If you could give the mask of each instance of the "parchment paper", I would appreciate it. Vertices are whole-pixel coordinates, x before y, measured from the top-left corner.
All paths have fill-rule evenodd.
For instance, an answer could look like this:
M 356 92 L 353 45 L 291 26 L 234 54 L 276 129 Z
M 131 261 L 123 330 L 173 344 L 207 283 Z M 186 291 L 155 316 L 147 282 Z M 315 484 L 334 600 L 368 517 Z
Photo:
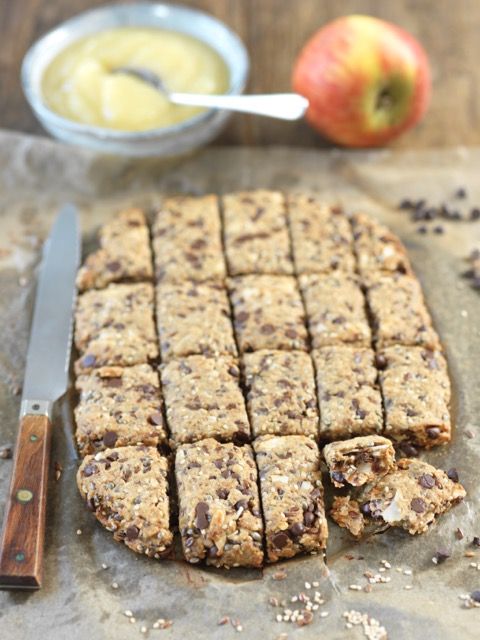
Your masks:
M 319 557 L 302 558 L 257 571 L 214 571 L 176 561 L 155 562 L 136 555 L 113 541 L 81 503 L 73 480 L 77 465 L 71 435 L 72 425 L 68 398 L 60 403 L 55 422 L 53 460 L 64 466 L 61 478 L 50 482 L 45 585 L 39 593 L 0 592 L 0 637 L 9 639 L 96 640 L 144 637 L 139 628 L 147 625 L 149 638 L 276 638 L 283 632 L 293 639 L 338 639 L 363 637 L 360 628 L 346 629 L 342 612 L 353 609 L 375 616 L 388 630 L 390 639 L 423 638 L 454 640 L 479 637 L 480 609 L 464 609 L 458 596 L 480 588 L 480 572 L 468 565 L 480 558 L 464 557 L 474 535 L 480 535 L 479 506 L 480 432 L 478 425 L 480 410 L 479 326 L 480 296 L 458 276 L 466 267 L 463 258 L 474 246 L 480 246 L 480 223 L 445 223 L 446 234 L 420 236 L 406 214 L 394 209 L 401 197 L 426 197 L 433 202 L 445 201 L 459 185 L 467 187 L 471 203 L 480 204 L 480 150 L 409 152 L 322 152 L 283 148 L 249 149 L 211 148 L 191 158 L 167 164 L 102 158 L 42 139 L 3 132 L 0 137 L 0 444 L 14 443 L 38 251 L 59 204 L 68 199 L 80 205 L 86 237 L 119 206 L 132 202 L 153 207 L 165 191 L 198 193 L 256 187 L 309 188 L 341 201 L 348 207 L 365 210 L 390 225 L 405 240 L 446 348 L 454 389 L 455 434 L 452 445 L 430 452 L 425 458 L 443 468 L 457 467 L 468 492 L 468 500 L 445 516 L 426 535 L 415 537 L 393 530 L 357 545 L 331 522 L 327 569 Z M 303 627 L 274 621 L 280 610 L 268 604 L 269 597 L 286 598 L 301 591 L 311 594 L 320 590 L 324 599 L 311 625 Z M 381 559 L 390 562 L 393 568 L 381 573 L 392 578 L 385 584 L 374 584 L 370 593 L 348 589 L 351 584 L 365 585 L 364 570 L 378 571 Z M 0 459 L 0 511 L 4 507 L 12 461 Z M 434 552 L 446 545 L 452 556 L 439 567 L 431 563 Z M 223 615 L 239 619 L 244 631 L 216 624 Z M 151 630 L 152 623 L 159 618 L 174 620 L 169 630 Z M 283 567 L 288 577 L 281 582 L 272 578 Z M 128 608 L 137 620 L 133 625 L 123 613 Z M 321 583 L 313 590 L 305 590 L 305 581 Z M 460 526 L 465 538 L 457 541 L 454 532 Z M 412 576 L 396 571 L 396 567 L 413 570 Z M 329 611 L 328 617 L 320 618 L 319 611 Z

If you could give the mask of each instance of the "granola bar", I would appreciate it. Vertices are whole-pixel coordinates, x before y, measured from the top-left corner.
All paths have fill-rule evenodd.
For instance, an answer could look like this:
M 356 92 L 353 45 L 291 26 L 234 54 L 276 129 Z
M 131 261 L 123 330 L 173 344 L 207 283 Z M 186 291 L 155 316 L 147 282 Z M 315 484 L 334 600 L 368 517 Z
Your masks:
M 282 435 L 302 435 L 314 438 L 318 436 L 319 420 L 315 390 L 315 384 L 313 366 L 309 355 L 302 351 L 277 351 L 262 350 L 244 355 L 245 378 L 247 391 L 247 404 L 254 437 L 265 434 Z
M 225 441 L 245 442 L 250 440 L 250 429 L 243 396 L 239 383 L 240 372 L 236 361 L 231 357 L 220 356 L 214 359 L 199 355 L 195 355 L 177 360 L 173 360 L 161 367 L 162 385 L 165 399 L 167 418 L 174 444 L 193 442 L 210 437 Z
M 179 501 L 179 525 L 185 558 L 192 564 L 205 559 L 207 563 L 218 567 L 261 566 L 263 559 L 263 549 L 262 542 L 263 528 L 257 484 L 257 471 L 252 449 L 249 445 L 238 447 L 231 443 L 221 444 L 212 438 L 197 443 L 182 445 L 177 449 L 175 467 Z
M 381 395 L 377 383 L 377 371 L 374 365 L 374 354 L 372 349 L 343 345 L 314 350 L 312 354 L 316 372 L 318 396 L 320 411 L 320 439 L 329 441 L 383 432 L 383 421 Z
M 371 340 L 371 334 L 366 312 L 364 296 L 355 277 L 336 272 L 331 274 L 304 274 L 300 276 L 299 280 L 305 303 L 307 313 L 309 330 L 314 348 L 318 348 L 329 345 L 346 343 L 361 346 L 370 346 Z
M 240 351 L 245 352 L 254 351 L 262 349 L 307 350 L 307 334 L 302 301 L 294 278 L 290 276 L 251 275 L 230 279 L 228 283 L 233 307 L 234 324 Z
M 446 512 L 464 498 L 466 494 L 464 487 L 459 483 L 450 479 L 445 472 L 419 459 L 400 459 L 397 468 L 374 483 L 365 486 L 356 499 L 350 499 L 350 508 L 355 517 L 345 516 L 345 505 L 335 504 L 331 515 L 336 522 L 356 535 L 360 535 L 369 524 L 378 527 L 386 526 L 401 527 L 413 535 L 425 532 L 438 516 Z M 361 513 L 361 520 L 357 516 Z
M 90 373 L 78 376 L 75 384 L 80 396 L 79 401 L 75 409 L 76 429 L 76 436 L 79 452 L 82 457 L 108 448 L 139 444 L 155 446 L 166 441 L 167 437 L 163 418 L 158 375 L 149 365 L 144 364 L 131 367 L 102 367 Z
M 211 356 L 224 355 L 237 355 L 230 317 L 230 309 L 227 294 L 222 285 L 214 283 L 205 283 L 201 284 L 188 281 L 176 283 L 161 282 L 157 287 L 157 321 L 162 358 L 166 360 L 199 354 Z
M 158 348 L 153 315 L 153 286 L 148 282 L 135 284 L 112 284 L 101 290 L 89 290 L 80 296 L 77 304 L 75 334 L 75 344 L 81 355 L 76 367 L 78 373 L 85 372 L 93 368 L 104 366 L 130 366 L 154 361 L 158 356 Z
M 77 286 L 80 291 L 94 288 L 99 289 L 106 287 L 109 283 L 122 282 L 137 282 L 151 280 L 153 276 L 152 261 L 148 229 L 144 213 L 138 209 L 128 209 L 119 213 L 113 220 L 102 226 L 99 232 L 99 240 L 100 248 L 87 257 L 77 276 Z
M 413 346 L 418 345 L 434 349 L 439 347 L 439 338 L 432 325 L 430 315 L 425 305 L 421 288 L 417 278 L 397 273 L 372 276 L 369 280 L 367 291 L 367 298 L 373 322 L 374 338 L 377 348 L 381 349 L 395 344 L 400 344 Z
M 352 217 L 354 244 L 358 262 L 358 268 L 361 275 L 367 278 L 371 273 L 390 272 L 396 272 L 404 274 L 411 274 L 412 270 L 406 250 L 399 238 L 386 227 L 369 216 L 362 214 L 357 214 Z
M 258 190 L 259 191 L 234 193 L 223 196 L 223 207 L 225 247 L 228 269 L 231 276 L 256 273 L 269 274 L 293 274 L 293 263 L 291 258 L 285 202 L 282 194 L 274 191 Z
M 355 270 L 355 257 L 353 251 L 352 231 L 348 219 L 340 207 L 330 206 L 312 196 L 304 194 L 289 194 L 287 198 L 294 260 L 297 273 L 326 273 L 337 270 L 353 274 Z
M 168 471 L 168 464 L 155 447 L 137 446 L 129 446 L 102 451 L 85 457 L 77 473 L 77 484 L 80 492 L 88 507 L 103 526 L 112 533 L 115 540 L 122 542 L 135 552 L 159 559 L 168 552 L 173 540 L 173 536 L 169 522 L 169 501 L 167 475 Z
M 395 452 L 391 441 L 379 435 L 363 436 L 331 443 L 324 447 L 323 454 L 334 486 L 343 487 L 346 483 L 353 486 L 360 486 L 373 481 L 392 470 L 395 465 Z
M 447 443 L 451 438 L 451 422 L 449 408 L 451 391 L 446 361 L 441 352 L 428 350 L 420 347 L 406 347 L 398 345 L 383 350 L 377 357 L 377 362 L 383 369 L 380 373 L 380 382 L 385 410 L 385 435 L 396 441 L 406 441 L 426 447 Z
M 260 486 L 266 533 L 266 553 L 269 562 L 275 562 L 280 559 L 292 557 L 300 553 L 319 553 L 325 549 L 328 535 L 327 523 L 325 516 L 319 452 L 316 444 L 306 437 L 292 435 L 283 437 L 263 436 L 255 440 L 254 445 L 260 480 Z
M 225 263 L 222 250 L 220 217 L 217 198 L 214 194 L 201 197 L 178 196 L 166 199 L 157 214 L 153 228 L 153 245 L 155 260 L 155 273 L 157 281 L 177 281 L 189 280 L 202 281 L 211 279 L 221 281 L 225 276 Z

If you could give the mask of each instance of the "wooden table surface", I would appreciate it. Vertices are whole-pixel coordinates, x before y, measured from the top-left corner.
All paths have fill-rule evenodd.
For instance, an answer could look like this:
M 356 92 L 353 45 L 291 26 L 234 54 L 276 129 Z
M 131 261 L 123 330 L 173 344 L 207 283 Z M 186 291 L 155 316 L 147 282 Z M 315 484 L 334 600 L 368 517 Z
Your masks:
M 319 27 L 337 16 L 352 13 L 366 13 L 390 20 L 407 29 L 423 43 L 431 60 L 434 86 L 432 105 L 424 122 L 395 143 L 401 147 L 425 147 L 480 144 L 480 2 L 476 0 L 394 0 L 281 0 L 184 0 L 183 3 L 212 13 L 232 27 L 246 43 L 252 59 L 249 92 L 272 92 L 289 90 L 292 63 L 306 39 Z M 105 4 L 105 0 L 0 0 L 0 127 L 41 134 L 41 129 L 24 100 L 19 81 L 19 70 L 23 55 L 34 40 L 61 21 L 90 7 Z M 289 123 L 236 115 L 220 139 L 221 143 L 254 145 L 285 144 L 309 146 L 326 146 L 324 142 L 304 123 Z

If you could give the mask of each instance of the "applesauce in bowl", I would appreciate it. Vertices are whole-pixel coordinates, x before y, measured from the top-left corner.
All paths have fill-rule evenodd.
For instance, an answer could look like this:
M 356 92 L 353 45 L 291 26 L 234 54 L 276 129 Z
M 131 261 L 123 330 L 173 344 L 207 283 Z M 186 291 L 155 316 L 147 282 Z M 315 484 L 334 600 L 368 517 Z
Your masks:
M 209 14 L 184 6 L 165 3 L 135 3 L 103 6 L 83 13 L 61 24 L 35 42 L 24 58 L 21 75 L 23 91 L 32 109 L 44 128 L 57 139 L 105 153 L 137 157 L 169 157 L 182 155 L 211 141 L 227 123 L 231 113 L 219 109 L 177 106 L 168 103 L 165 97 L 146 84 L 125 74 L 110 73 L 116 66 L 145 66 L 160 75 L 168 90 L 239 95 L 245 89 L 249 68 L 249 55 L 239 37 L 223 23 Z
M 204 109 L 197 107 L 175 105 L 153 87 L 130 75 L 114 72 L 118 68 L 128 66 L 145 68 L 157 74 L 162 80 L 169 91 L 214 94 L 226 93 L 228 86 L 228 69 L 221 56 L 205 43 L 186 34 L 158 29 L 131 27 L 121 27 L 86 36 L 68 46 L 53 59 L 45 70 L 42 81 L 42 93 L 46 104 L 59 115 L 81 123 L 125 131 L 138 131 L 171 126 L 201 113 Z

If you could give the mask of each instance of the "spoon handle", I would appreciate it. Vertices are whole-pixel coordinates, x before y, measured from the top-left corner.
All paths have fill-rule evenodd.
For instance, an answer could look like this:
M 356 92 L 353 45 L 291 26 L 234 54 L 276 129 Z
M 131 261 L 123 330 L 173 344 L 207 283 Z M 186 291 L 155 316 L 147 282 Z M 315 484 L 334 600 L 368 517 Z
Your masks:
M 308 100 L 299 94 L 293 93 L 287 93 L 256 95 L 241 95 L 237 96 L 223 95 L 214 95 L 183 93 L 169 93 L 168 96 L 171 102 L 181 105 L 187 105 L 228 110 L 265 116 L 287 120 L 296 120 L 301 118 L 308 107 Z

